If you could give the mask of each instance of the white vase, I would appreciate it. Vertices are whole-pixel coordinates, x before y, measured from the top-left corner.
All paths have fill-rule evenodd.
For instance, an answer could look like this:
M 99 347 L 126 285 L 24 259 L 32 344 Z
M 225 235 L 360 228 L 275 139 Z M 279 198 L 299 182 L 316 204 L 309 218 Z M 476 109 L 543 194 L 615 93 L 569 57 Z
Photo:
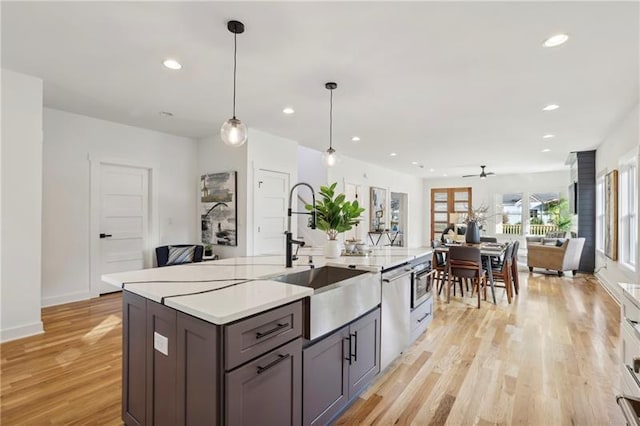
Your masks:
M 340 242 L 337 240 L 329 240 L 325 246 L 324 249 L 324 256 L 331 259 L 338 258 L 340 257 L 342 248 Z

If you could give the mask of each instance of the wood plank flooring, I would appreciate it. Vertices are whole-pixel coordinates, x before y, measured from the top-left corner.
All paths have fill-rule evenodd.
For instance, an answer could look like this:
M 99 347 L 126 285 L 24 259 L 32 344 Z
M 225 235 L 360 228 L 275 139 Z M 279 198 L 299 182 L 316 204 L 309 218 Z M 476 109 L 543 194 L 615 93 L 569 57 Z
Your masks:
M 442 299 L 436 303 L 435 319 L 427 333 L 382 375 L 335 423 L 343 425 L 366 424 L 466 425 L 470 424 L 599 425 L 624 423 L 614 398 L 619 382 L 618 354 L 619 308 L 591 276 L 561 277 L 549 275 L 521 273 L 521 292 L 509 306 L 503 290 L 497 290 L 498 306 L 483 301 L 480 311 L 474 307 L 474 299 L 453 298 L 449 306 Z M 42 309 L 46 334 L 0 345 L 1 367 L 1 425 L 120 424 L 121 380 L 121 295 L 114 294 L 92 300 Z
M 366 391 L 336 422 L 340 425 L 367 424 L 465 425 L 512 424 L 547 425 L 602 425 L 625 424 L 614 397 L 619 391 L 618 340 L 619 334 L 619 307 L 590 275 L 560 278 L 552 275 L 520 273 L 521 292 L 509 306 L 503 289 L 497 290 L 498 306 L 483 301 L 481 309 L 475 308 L 476 298 L 452 299 L 451 305 L 446 305 L 442 296 L 436 303 L 434 320 L 427 332 Z

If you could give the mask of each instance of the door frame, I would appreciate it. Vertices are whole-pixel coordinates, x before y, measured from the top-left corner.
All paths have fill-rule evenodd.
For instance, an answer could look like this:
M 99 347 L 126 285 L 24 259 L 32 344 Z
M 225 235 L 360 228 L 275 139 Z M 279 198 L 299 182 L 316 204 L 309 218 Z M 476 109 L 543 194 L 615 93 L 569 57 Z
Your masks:
M 144 249 L 144 268 L 149 268 L 153 266 L 153 247 L 157 246 L 159 239 L 159 224 L 158 191 L 159 172 L 157 165 L 141 163 L 133 160 L 104 157 L 91 157 L 89 154 L 88 158 L 90 165 L 90 197 L 89 220 L 89 271 L 90 297 L 99 297 L 100 280 L 100 240 L 99 236 L 100 228 L 100 213 L 101 165 L 109 165 L 136 168 L 147 170 L 148 174 L 148 234 L 145 239 L 146 243 Z

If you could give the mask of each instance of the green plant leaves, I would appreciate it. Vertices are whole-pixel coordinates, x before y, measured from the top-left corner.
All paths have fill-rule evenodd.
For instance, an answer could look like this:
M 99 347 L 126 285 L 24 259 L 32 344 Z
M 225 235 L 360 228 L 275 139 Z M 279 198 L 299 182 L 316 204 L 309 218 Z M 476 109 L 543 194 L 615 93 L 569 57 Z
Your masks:
M 342 193 L 335 196 L 336 181 L 329 186 L 320 186 L 319 198 L 316 202 L 315 209 L 317 213 L 317 228 L 328 233 L 332 239 L 340 233 L 350 230 L 353 226 L 359 222 L 359 218 L 365 209 L 360 207 L 357 200 L 351 202 L 346 200 L 346 195 Z M 313 210 L 314 206 L 307 204 L 304 208 L 309 211 Z

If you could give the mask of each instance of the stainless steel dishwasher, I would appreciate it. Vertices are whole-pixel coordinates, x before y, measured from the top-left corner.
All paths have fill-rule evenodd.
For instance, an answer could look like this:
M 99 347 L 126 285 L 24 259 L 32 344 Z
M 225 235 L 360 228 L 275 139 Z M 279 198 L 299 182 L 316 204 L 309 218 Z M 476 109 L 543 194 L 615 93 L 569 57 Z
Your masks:
M 406 264 L 382 273 L 381 322 L 381 371 L 394 361 L 410 344 L 410 314 L 412 267 Z

